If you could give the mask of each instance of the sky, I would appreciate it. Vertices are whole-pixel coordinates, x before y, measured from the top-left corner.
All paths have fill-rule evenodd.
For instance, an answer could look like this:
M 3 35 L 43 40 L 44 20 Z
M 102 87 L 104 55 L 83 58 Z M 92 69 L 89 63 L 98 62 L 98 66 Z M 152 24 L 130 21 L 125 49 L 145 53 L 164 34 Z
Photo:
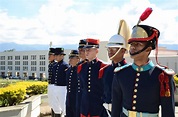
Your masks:
M 131 31 L 133 26 L 137 24 L 139 18 L 142 13 L 146 8 L 150 7 L 154 10 L 149 17 L 144 21 L 139 24 L 148 25 L 158 28 L 161 33 L 159 39 L 159 44 L 178 44 L 178 0 L 0 0 L 0 43 L 4 43 L 13 42 L 19 44 L 44 44 L 44 45 L 52 43 L 52 45 L 56 45 L 77 44 L 80 39 L 93 38 L 99 39 L 102 41 L 108 41 L 111 36 L 118 33 L 119 22 L 122 18 L 126 21 Z

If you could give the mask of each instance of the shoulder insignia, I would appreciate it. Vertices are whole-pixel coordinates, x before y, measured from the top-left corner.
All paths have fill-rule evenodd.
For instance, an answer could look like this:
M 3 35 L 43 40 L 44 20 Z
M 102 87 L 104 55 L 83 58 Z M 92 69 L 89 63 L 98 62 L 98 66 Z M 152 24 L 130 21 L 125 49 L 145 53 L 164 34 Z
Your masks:
M 126 64 L 126 65 L 118 67 L 117 66 L 114 70 L 114 72 L 117 72 L 130 66 L 130 64 Z
M 100 68 L 99 73 L 98 79 L 99 77 L 99 79 L 103 77 L 104 71 L 109 65 L 110 67 L 110 64 L 106 65 L 104 67 Z M 102 65 L 101 64 L 101 66 L 102 66 Z
M 82 64 L 78 65 L 77 69 L 77 73 L 81 73 L 80 72 L 82 68 Z
M 175 74 L 174 70 L 168 68 L 162 67 L 158 65 L 156 65 L 156 67 L 163 70 L 166 74 L 170 75 L 174 75 Z

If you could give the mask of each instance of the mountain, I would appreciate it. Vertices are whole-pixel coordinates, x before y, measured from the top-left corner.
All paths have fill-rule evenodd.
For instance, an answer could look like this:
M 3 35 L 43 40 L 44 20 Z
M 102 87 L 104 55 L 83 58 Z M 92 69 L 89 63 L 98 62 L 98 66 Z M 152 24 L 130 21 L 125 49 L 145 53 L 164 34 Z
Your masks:
M 48 50 L 49 49 L 49 45 L 45 45 L 35 44 L 30 44 L 26 45 L 28 44 L 23 44 L 9 43 L 0 43 L 0 52 L 2 52 L 6 50 L 13 50 L 13 49 L 17 51 L 26 51 L 30 50 L 28 51 L 33 50 Z M 66 49 L 77 49 L 78 45 L 79 44 L 72 44 L 70 45 L 56 46 L 53 47 L 62 47 Z
M 17 51 L 26 51 L 30 50 L 28 51 L 33 50 L 48 50 L 49 46 L 49 45 L 32 44 L 30 45 L 31 44 L 26 45 L 28 44 L 24 44 L 8 43 L 0 43 L 0 52 L 2 52 L 6 50 L 10 50 L 15 49 Z M 178 50 L 178 44 L 159 44 L 159 47 L 165 47 L 170 50 Z M 63 47 L 65 49 L 77 49 L 78 45 L 79 44 L 71 44 L 71 45 L 55 46 L 53 47 Z
M 170 50 L 178 50 L 178 44 L 160 44 L 157 46 L 161 47 L 165 47 Z

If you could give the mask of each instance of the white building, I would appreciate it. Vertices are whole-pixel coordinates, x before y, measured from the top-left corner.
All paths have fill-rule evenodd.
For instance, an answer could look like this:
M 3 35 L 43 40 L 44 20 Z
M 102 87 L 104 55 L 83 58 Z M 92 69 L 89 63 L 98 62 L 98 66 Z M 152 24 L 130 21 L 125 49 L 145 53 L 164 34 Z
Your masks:
M 11 50 L 13 51 L 0 52 L 0 75 L 3 76 L 11 76 L 30 77 L 28 76 L 43 78 L 47 78 L 48 76 L 48 50 L 27 51 L 15 51 Z M 172 69 L 177 73 L 178 73 L 178 58 L 177 51 L 169 50 L 163 47 L 161 47 L 160 49 L 159 47 L 158 62 L 159 62 L 163 65 L 165 65 Z M 99 51 L 98 58 L 106 62 L 110 62 L 109 58 L 108 60 L 107 52 L 105 47 L 107 43 L 107 41 L 104 41 L 100 43 L 100 47 Z M 152 51 L 151 55 L 150 53 L 150 57 L 153 61 L 155 64 L 155 56 L 154 58 L 155 51 Z M 68 55 L 70 51 L 71 50 L 65 50 L 66 55 L 64 60 L 67 62 L 68 62 Z M 125 55 L 125 57 L 128 63 L 130 63 L 133 61 L 132 60 L 127 53 L 127 55 Z

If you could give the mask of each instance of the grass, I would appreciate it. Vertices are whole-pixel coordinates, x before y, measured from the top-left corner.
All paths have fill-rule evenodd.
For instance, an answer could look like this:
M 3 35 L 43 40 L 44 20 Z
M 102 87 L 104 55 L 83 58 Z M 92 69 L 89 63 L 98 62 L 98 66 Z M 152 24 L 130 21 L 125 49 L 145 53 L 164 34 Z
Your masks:
M 10 79 L 0 79 L 0 88 L 7 87 L 8 85 L 16 83 L 18 80 Z

